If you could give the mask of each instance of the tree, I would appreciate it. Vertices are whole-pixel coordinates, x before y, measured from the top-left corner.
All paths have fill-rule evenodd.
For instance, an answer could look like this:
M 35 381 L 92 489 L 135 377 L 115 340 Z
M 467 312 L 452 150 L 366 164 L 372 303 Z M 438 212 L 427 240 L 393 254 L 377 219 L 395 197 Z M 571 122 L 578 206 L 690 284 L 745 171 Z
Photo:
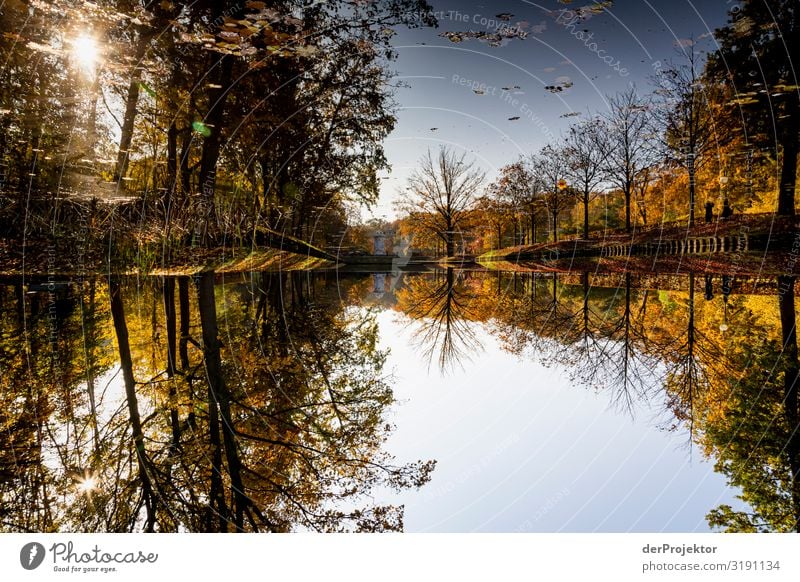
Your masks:
M 583 233 L 584 240 L 589 238 L 589 204 L 597 195 L 597 189 L 605 179 L 605 174 L 609 153 L 608 134 L 606 125 L 602 119 L 596 118 L 579 123 L 570 127 L 564 145 L 564 151 L 567 162 L 567 176 L 579 193 L 584 210 Z
M 552 222 L 553 241 L 558 243 L 558 219 L 561 212 L 573 206 L 576 198 L 574 189 L 570 188 L 567 182 L 568 168 L 566 149 L 548 145 L 541 149 L 538 155 L 531 156 L 528 161 L 531 173 L 537 177 L 542 189 L 541 196 L 543 203 L 550 215 Z
M 470 211 L 484 180 L 484 172 L 476 168 L 474 161 L 467 161 L 466 153 L 458 154 L 453 150 L 442 146 L 434 157 L 430 150 L 419 160 L 419 167 L 408 180 L 408 186 L 396 204 L 397 208 L 408 215 L 408 219 L 418 230 L 432 234 L 444 242 L 447 256 L 454 256 L 456 235 L 462 231 Z
M 533 172 L 524 158 L 520 158 L 518 161 L 503 167 L 497 180 L 489 186 L 488 193 L 498 206 L 508 210 L 512 215 L 514 226 L 514 240 L 511 244 L 515 245 L 522 241 L 517 240 L 517 216 L 523 213 L 529 217 L 530 244 L 534 244 L 536 236 L 536 213 L 543 200 L 541 196 L 542 183 L 539 176 Z M 524 231 L 520 223 L 519 233 L 524 235 Z
M 780 161 L 780 179 L 776 214 L 790 216 L 795 214 L 795 194 L 797 171 L 798 142 L 800 130 L 800 100 L 796 65 L 800 60 L 800 7 L 795 0 L 779 0 L 767 3 L 759 0 L 744 0 L 731 9 L 729 23 L 714 34 L 720 48 L 708 57 L 706 72 L 710 78 L 725 87 L 729 99 L 724 111 L 731 124 L 744 129 L 747 141 L 758 146 L 772 149 Z
M 632 228 L 632 202 L 636 180 L 640 173 L 654 164 L 657 158 L 653 145 L 651 116 L 649 104 L 640 97 L 634 86 L 626 91 L 609 98 L 609 110 L 604 116 L 608 127 L 609 153 L 607 160 L 607 175 L 609 180 L 622 191 L 625 201 L 625 223 L 626 231 L 630 232 Z
M 475 207 L 476 215 L 476 220 L 480 222 L 484 238 L 484 248 L 495 249 L 499 249 L 503 247 L 503 232 L 508 220 L 508 216 L 511 210 L 506 205 L 489 195 L 484 195 L 477 198 Z
M 669 161 L 686 169 L 689 181 L 689 227 L 695 224 L 696 178 L 697 170 L 708 160 L 716 144 L 713 111 L 706 94 L 710 90 L 705 84 L 701 76 L 700 59 L 692 40 L 684 53 L 685 62 L 679 65 L 671 64 L 667 69 L 660 71 L 655 79 L 657 104 L 654 110 L 654 118 L 663 132 L 663 140 Z
M 724 414 L 717 414 L 702 425 L 705 444 L 717 458 L 715 470 L 726 476 L 731 486 L 741 489 L 740 498 L 749 505 L 749 509 L 736 510 L 726 503 L 709 511 L 707 518 L 710 525 L 728 532 L 797 532 L 800 522 L 797 470 L 797 426 L 789 424 L 782 386 L 782 379 L 788 371 L 781 357 L 776 357 L 781 351 L 781 346 L 774 339 L 745 346 L 743 355 L 749 365 L 747 371 L 739 381 L 732 382 L 725 398 Z

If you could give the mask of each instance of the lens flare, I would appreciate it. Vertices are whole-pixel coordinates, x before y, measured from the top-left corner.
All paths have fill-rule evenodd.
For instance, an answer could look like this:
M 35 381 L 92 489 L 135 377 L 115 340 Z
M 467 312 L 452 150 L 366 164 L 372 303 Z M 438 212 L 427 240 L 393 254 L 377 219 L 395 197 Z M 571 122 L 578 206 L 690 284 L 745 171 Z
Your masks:
M 83 35 L 76 38 L 72 41 L 72 55 L 82 70 L 88 75 L 94 75 L 99 56 L 99 50 L 96 42 L 94 38 L 90 36 Z
M 95 476 L 88 473 L 83 477 L 78 479 L 75 486 L 75 490 L 80 494 L 89 495 L 98 488 L 98 482 Z

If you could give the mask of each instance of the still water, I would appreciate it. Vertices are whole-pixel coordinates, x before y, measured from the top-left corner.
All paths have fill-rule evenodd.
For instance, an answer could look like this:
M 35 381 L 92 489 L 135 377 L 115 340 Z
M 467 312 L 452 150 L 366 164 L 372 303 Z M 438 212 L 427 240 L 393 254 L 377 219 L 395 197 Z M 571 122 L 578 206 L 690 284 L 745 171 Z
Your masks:
M 338 271 L 54 282 L 7 280 L 0 287 L 0 526 L 5 531 L 488 531 L 515 532 L 793 530 L 800 512 L 798 481 L 797 391 L 794 281 L 695 275 L 658 277 L 644 274 L 540 273 L 445 269 L 431 271 L 357 274 Z

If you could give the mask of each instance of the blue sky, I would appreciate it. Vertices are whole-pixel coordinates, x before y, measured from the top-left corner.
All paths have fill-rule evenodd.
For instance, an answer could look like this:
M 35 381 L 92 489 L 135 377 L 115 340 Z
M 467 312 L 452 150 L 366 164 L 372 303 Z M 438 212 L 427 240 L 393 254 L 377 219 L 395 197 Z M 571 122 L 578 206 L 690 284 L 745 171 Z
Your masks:
M 555 140 L 570 123 L 606 108 L 606 96 L 626 89 L 633 83 L 644 92 L 649 92 L 649 79 L 667 60 L 680 58 L 677 52 L 692 37 L 699 51 L 714 49 L 713 30 L 725 24 L 730 3 L 723 0 L 618 0 L 603 12 L 577 21 L 573 16 L 579 8 L 592 4 L 579 0 L 564 4 L 556 0 L 544 2 L 431 2 L 440 24 L 437 29 L 399 30 L 393 41 L 399 58 L 392 64 L 403 87 L 397 88 L 398 122 L 385 144 L 392 171 L 382 182 L 381 198 L 372 215 L 393 217 L 392 201 L 425 150 L 445 144 L 467 152 L 487 171 L 487 179 L 492 181 L 500 167 Z M 512 38 L 497 47 L 473 38 L 454 43 L 439 34 L 449 31 L 474 31 L 495 32 L 510 28 L 527 32 L 526 39 Z M 561 92 L 548 91 L 546 87 L 562 86 Z

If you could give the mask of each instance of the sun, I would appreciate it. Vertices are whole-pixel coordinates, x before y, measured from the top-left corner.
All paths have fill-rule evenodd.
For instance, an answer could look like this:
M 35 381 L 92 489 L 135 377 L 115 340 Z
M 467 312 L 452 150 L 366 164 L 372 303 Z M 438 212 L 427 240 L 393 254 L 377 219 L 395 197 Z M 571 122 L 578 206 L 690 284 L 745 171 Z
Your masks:
M 72 40 L 72 48 L 71 52 L 73 57 L 83 71 L 89 75 L 94 75 L 96 66 L 99 59 L 99 49 L 95 39 L 87 35 L 82 35 Z
M 89 496 L 98 488 L 98 481 L 96 477 L 90 473 L 86 472 L 83 477 L 76 480 L 75 488 L 76 492 Z

